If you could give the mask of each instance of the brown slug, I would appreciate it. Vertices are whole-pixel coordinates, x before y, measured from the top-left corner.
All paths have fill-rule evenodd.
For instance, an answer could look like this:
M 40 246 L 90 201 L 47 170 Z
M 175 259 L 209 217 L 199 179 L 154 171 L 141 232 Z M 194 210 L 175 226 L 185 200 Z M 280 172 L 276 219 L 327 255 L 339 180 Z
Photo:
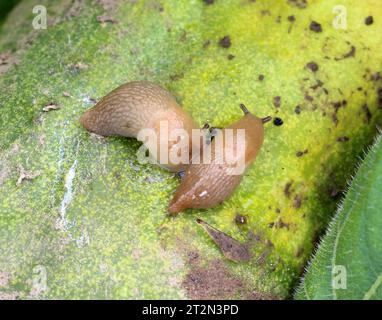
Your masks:
M 154 144 L 147 144 L 147 148 L 157 162 L 159 158 L 159 151 L 161 146 L 167 146 L 166 151 L 174 150 L 180 140 L 175 141 L 170 138 L 171 133 L 179 129 L 184 129 L 188 134 L 188 144 L 181 147 L 190 162 L 192 151 L 192 129 L 198 129 L 197 125 L 194 121 L 184 110 L 167 90 L 155 84 L 145 81 L 136 81 L 124 84 L 109 93 L 93 107 L 85 112 L 80 119 L 81 124 L 89 131 L 104 136 L 118 135 L 128 137 L 137 137 L 142 129 L 153 129 L 159 138 Z M 173 172 L 182 171 L 188 163 L 174 163 L 170 161 L 159 164 Z M 160 133 L 160 126 L 164 121 L 168 124 L 168 134 L 162 136 Z M 179 139 L 184 139 L 181 135 Z
M 206 163 L 202 161 L 198 164 L 194 162 L 186 169 L 185 174 L 169 205 L 168 210 L 170 214 L 176 214 L 188 208 L 192 208 L 203 209 L 210 208 L 221 203 L 230 196 L 241 181 L 244 171 L 255 159 L 263 142 L 264 133 L 263 124 L 271 120 L 271 116 L 261 119 L 251 114 L 242 103 L 240 106 L 244 113 L 244 117 L 218 133 L 209 145 L 205 146 L 207 152 L 210 152 L 210 163 Z M 231 147 L 228 152 L 238 154 L 241 150 L 242 156 L 235 162 L 227 162 L 227 158 L 224 151 L 227 147 L 227 142 L 226 133 L 228 129 L 236 135 L 240 129 L 245 129 L 244 139 L 232 140 Z M 241 159 L 244 167 L 240 174 L 233 174 L 234 167 Z M 215 148 L 218 143 L 223 148 Z

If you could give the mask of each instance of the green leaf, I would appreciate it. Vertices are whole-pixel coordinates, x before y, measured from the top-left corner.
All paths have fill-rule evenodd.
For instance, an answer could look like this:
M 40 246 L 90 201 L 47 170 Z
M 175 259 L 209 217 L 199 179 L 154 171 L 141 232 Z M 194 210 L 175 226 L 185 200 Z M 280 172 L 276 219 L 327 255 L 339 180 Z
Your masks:
M 320 245 L 314 258 L 306 273 L 305 279 L 297 291 L 296 298 L 301 299 L 382 299 L 382 159 L 382 139 L 380 135 L 365 158 L 349 188 L 345 199 L 340 207 Z
M 376 18 L 382 16 L 382 2 L 373 0 L 347 0 L 347 30 L 333 28 L 334 9 L 339 0 L 308 1 L 218 0 L 208 6 L 201 0 L 80 1 L 66 0 L 28 0 L 20 2 L 8 16 L 0 32 L 0 52 L 7 52 L 20 63 L 0 66 L 5 72 L 0 78 L 0 279 L 0 297 L 68 299 L 81 298 L 167 299 L 186 298 L 249 298 L 288 297 L 314 247 L 317 236 L 327 224 L 337 205 L 336 195 L 346 183 L 362 150 L 373 141 L 377 125 L 382 126 L 382 111 L 377 94 L 382 85 L 381 80 L 373 75 L 381 72 L 382 50 L 382 24 Z M 167 217 L 167 205 L 179 183 L 178 177 L 156 166 L 138 164 L 136 153 L 140 145 L 135 139 L 117 138 L 99 139 L 89 134 L 79 123 L 78 118 L 98 100 L 120 84 L 133 80 L 149 80 L 167 88 L 201 127 L 206 122 L 215 127 L 224 127 L 243 116 L 238 104 L 243 103 L 257 115 L 279 117 L 284 121 L 282 126 L 266 124 L 264 145 L 234 194 L 221 205 L 207 210 L 190 210 L 172 219 Z M 237 262 L 229 261 L 207 233 L 194 221 L 199 218 L 243 244 L 250 245 L 251 260 Z M 33 5 L 47 6 L 48 29 L 32 29 Z M 113 17 L 117 23 L 99 23 L 99 15 Z M 322 25 L 322 33 L 309 30 L 312 20 Z M 220 40 L 226 36 L 230 37 L 231 47 L 221 47 Z M 372 12 L 376 22 L 366 26 L 364 20 Z M 55 103 L 60 109 L 44 112 L 43 107 Z M 320 68 L 315 72 L 306 66 L 312 61 Z M 17 183 L 24 176 L 34 177 Z M 46 286 L 36 286 L 45 280 Z

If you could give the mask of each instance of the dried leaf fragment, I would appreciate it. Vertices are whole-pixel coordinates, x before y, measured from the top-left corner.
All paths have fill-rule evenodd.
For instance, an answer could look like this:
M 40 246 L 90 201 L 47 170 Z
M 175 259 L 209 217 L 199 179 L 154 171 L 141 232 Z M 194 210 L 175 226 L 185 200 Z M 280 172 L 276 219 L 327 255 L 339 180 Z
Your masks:
M 238 262 L 242 262 L 250 260 L 251 254 L 247 245 L 243 244 L 221 231 L 213 227 L 201 219 L 197 219 L 196 222 L 202 226 L 217 245 L 220 249 L 226 258 L 232 261 Z

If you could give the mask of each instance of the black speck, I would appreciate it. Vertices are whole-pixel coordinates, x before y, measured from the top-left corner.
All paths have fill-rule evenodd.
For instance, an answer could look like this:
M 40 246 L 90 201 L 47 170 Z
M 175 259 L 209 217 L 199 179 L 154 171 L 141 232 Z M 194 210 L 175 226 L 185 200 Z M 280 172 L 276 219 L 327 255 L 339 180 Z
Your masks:
M 219 41 L 219 45 L 224 48 L 229 48 L 231 45 L 231 41 L 229 36 L 227 36 L 229 35 L 225 36 Z
M 301 112 L 302 111 L 300 106 L 296 106 L 294 111 L 295 111 L 296 114 L 300 114 Z
M 262 75 L 259 75 L 258 79 L 259 81 L 263 81 L 265 77 L 265 76 L 261 74 Z
M 305 151 L 300 151 L 296 152 L 296 156 L 298 157 L 302 157 L 303 155 L 308 153 L 308 149 L 303 150 Z
M 366 25 L 370 25 L 373 24 L 374 21 L 372 16 L 369 16 L 365 18 L 365 23 Z
M 293 22 L 295 21 L 295 16 L 293 15 L 289 16 L 288 17 L 288 21 Z
M 236 57 L 234 55 L 230 54 L 227 56 L 228 60 L 232 60 Z
M 339 109 L 340 109 L 342 104 L 340 103 L 342 102 L 336 102 L 332 103 L 332 104 L 335 111 L 335 113 L 337 113 Z
M 367 104 L 366 104 L 362 106 L 362 108 L 366 116 L 366 119 L 367 123 L 370 123 L 372 116 L 372 114 Z
M 343 137 L 340 137 L 336 140 L 339 142 L 345 142 L 349 141 L 349 138 L 345 136 L 341 136 Z
M 321 80 L 317 80 L 316 84 L 310 87 L 311 89 L 316 90 L 318 88 L 323 86 L 324 84 Z
M 355 57 L 356 52 L 356 48 L 355 46 L 351 46 L 351 48 L 349 52 L 345 54 L 341 55 L 343 56 L 338 58 L 339 57 L 333 58 L 337 61 L 338 61 L 352 57 Z
M 306 93 L 304 97 L 305 99 L 306 100 L 310 102 L 311 102 L 315 99 L 313 97 L 307 94 Z
M 312 21 L 310 25 L 310 30 L 315 32 L 317 33 L 322 32 L 322 28 L 321 24 L 317 23 L 319 22 L 313 21 Z
M 212 5 L 214 2 L 214 0 L 203 0 L 203 2 L 207 5 Z
M 318 70 L 319 68 L 317 63 L 313 62 L 310 62 L 306 64 L 306 67 L 312 71 L 313 72 L 319 71 Z
M 378 89 L 378 107 L 381 108 L 382 108 L 382 87 Z
M 332 120 L 335 125 L 336 126 L 337 126 L 339 121 L 336 113 L 333 113 L 332 116 Z
M 275 117 L 273 123 L 275 124 L 273 125 L 280 126 L 283 124 L 283 120 L 281 118 L 277 117 Z
M 273 103 L 276 108 L 279 108 L 281 105 L 281 97 L 279 96 L 275 96 L 273 99 Z
M 381 76 L 380 72 L 375 72 L 377 73 L 372 74 L 370 79 L 372 80 L 370 81 L 375 81 L 382 80 L 382 76 Z

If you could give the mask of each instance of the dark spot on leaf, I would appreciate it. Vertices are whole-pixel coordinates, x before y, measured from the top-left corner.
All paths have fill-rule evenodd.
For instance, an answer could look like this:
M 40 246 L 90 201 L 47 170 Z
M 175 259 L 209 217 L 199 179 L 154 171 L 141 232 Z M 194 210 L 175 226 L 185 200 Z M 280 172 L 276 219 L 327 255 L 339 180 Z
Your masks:
M 381 108 L 382 108 L 382 88 L 379 88 L 378 91 L 378 107 Z
M 294 111 L 295 111 L 296 114 L 300 114 L 301 112 L 302 111 L 300 106 L 296 106 Z
M 280 107 L 281 103 L 281 97 L 279 96 L 275 96 L 273 99 L 273 103 L 276 108 Z
M 297 209 L 301 207 L 302 201 L 302 197 L 300 195 L 296 195 L 294 199 L 293 206 L 293 207 Z
M 349 141 L 349 138 L 345 136 L 344 136 L 337 138 L 337 141 L 340 142 L 345 142 Z
M 305 9 L 307 6 L 308 5 L 307 0 L 288 0 L 288 4 L 291 4 L 289 5 L 294 6 L 300 9 Z
M 317 63 L 313 62 L 310 62 L 306 64 L 306 67 L 312 71 L 313 72 L 319 71 L 318 70 L 319 68 Z
M 373 24 L 374 20 L 373 21 L 373 16 L 369 16 L 365 18 L 365 23 L 366 25 L 370 25 Z
M 285 186 L 284 189 L 284 193 L 287 198 L 290 198 L 292 192 L 291 188 L 292 186 L 292 182 L 288 182 Z
M 296 156 L 298 157 L 302 157 L 303 155 L 308 153 L 308 149 L 303 150 L 305 151 L 300 151 L 296 152 Z
M 271 14 L 270 10 L 261 10 L 261 14 L 264 16 L 267 16 L 265 15 L 270 16 L 271 16 Z
M 281 218 L 276 222 L 275 227 L 278 228 L 285 228 L 289 230 L 290 225 L 289 223 L 285 223 Z
M 310 101 L 308 102 L 312 102 L 314 99 L 314 98 L 306 93 L 304 96 L 305 100 Z
M 231 41 L 229 36 L 227 36 L 229 35 L 225 36 L 219 41 L 219 45 L 224 48 L 229 48 L 231 45 Z
M 334 112 L 337 113 L 340 108 L 341 108 L 342 104 L 341 102 L 333 102 L 332 105 L 334 109 Z
M 335 125 L 336 126 L 337 126 L 339 121 L 338 120 L 337 114 L 335 113 L 333 113 L 332 116 L 332 120 Z
M 288 17 L 288 21 L 293 22 L 295 21 L 295 16 L 293 15 L 289 16 Z
M 363 110 L 366 116 L 366 119 L 367 123 L 370 123 L 372 116 L 372 114 L 367 104 L 366 104 L 362 106 L 362 110 Z
M 320 80 L 317 80 L 316 84 L 310 87 L 311 89 L 315 90 L 320 87 L 322 87 L 324 83 Z
M 230 54 L 227 56 L 228 60 L 232 60 L 236 57 L 234 55 Z
M 333 187 L 329 189 L 329 196 L 334 199 L 337 199 L 342 193 L 342 191 L 337 187 Z
M 343 55 L 340 58 L 336 57 L 335 60 L 338 61 L 352 57 L 355 57 L 356 49 L 356 47 L 355 46 L 351 46 L 351 48 L 349 52 Z
M 212 5 L 214 2 L 214 0 L 203 0 L 203 2 L 207 5 Z
M 375 72 L 377 73 L 372 74 L 370 79 L 373 81 L 377 81 L 382 80 L 382 76 L 381 76 L 380 72 Z
M 313 21 L 312 21 L 309 28 L 310 28 L 310 30 L 315 32 L 317 33 L 322 32 L 322 28 L 321 24 L 317 23 L 319 22 Z
M 259 81 L 263 81 L 265 77 L 263 76 L 265 75 L 260 74 L 262 75 L 259 75 L 258 79 Z

